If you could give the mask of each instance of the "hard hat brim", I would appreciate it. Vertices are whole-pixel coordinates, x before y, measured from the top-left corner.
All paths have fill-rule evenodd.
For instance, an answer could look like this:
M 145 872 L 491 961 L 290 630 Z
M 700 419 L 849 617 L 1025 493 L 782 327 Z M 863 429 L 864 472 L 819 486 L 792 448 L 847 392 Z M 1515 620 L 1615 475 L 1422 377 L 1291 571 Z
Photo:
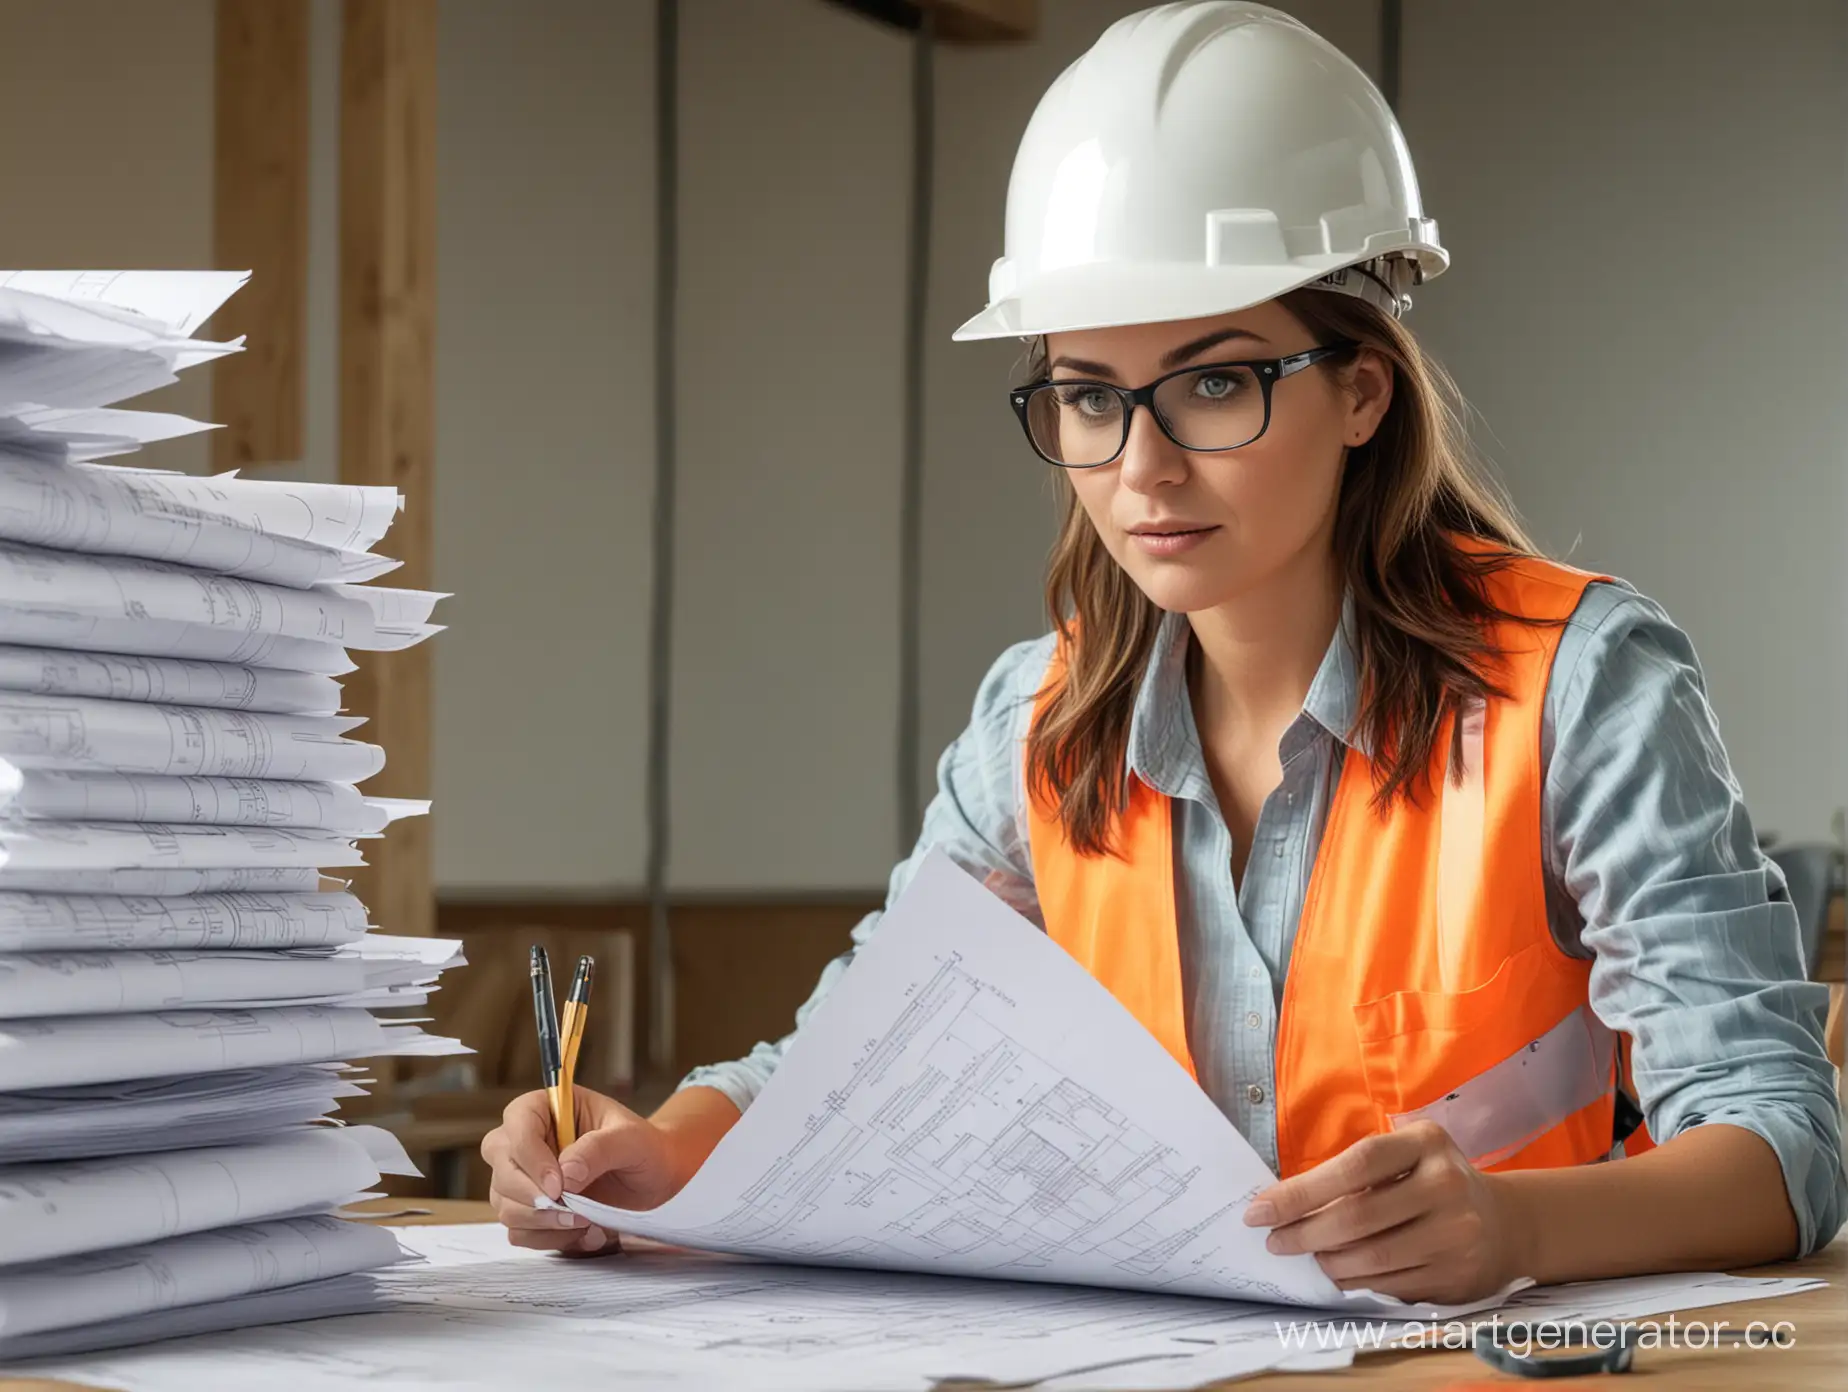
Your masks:
M 1194 319 L 1236 312 L 1276 298 L 1356 261 L 1352 255 L 1330 255 L 1268 265 L 1221 266 L 1175 263 L 1091 263 L 1040 274 L 1018 292 L 992 303 L 953 332 L 952 341 L 1035 336 L 1048 333 Z M 1419 248 L 1427 280 L 1440 273 L 1449 259 L 1434 248 Z

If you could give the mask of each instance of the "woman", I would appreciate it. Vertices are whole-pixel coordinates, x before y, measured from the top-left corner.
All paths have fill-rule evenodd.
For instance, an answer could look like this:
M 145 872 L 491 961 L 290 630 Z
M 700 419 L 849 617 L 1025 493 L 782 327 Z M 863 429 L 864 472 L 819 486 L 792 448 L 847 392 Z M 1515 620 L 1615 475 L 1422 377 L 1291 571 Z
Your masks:
M 1175 1056 L 1284 1178 L 1247 1211 L 1278 1252 L 1311 1252 L 1335 1281 L 1415 1300 L 1470 1301 L 1524 1275 L 1544 1282 L 1766 1262 L 1823 1246 L 1844 1218 L 1840 1120 L 1821 1036 L 1825 991 L 1805 983 L 1794 911 L 1756 842 L 1686 639 L 1658 606 L 1622 582 L 1545 561 L 1468 461 L 1450 385 L 1400 322 L 1411 289 L 1447 266 L 1392 114 L 1354 65 L 1294 20 L 1261 6 L 1223 1 L 1162 6 L 1119 22 L 1046 93 L 1025 135 L 1010 182 L 1006 254 L 991 274 L 991 304 L 956 335 L 1032 340 L 1029 382 L 1009 395 L 1033 448 L 1070 487 L 1047 590 L 1057 632 L 1007 651 L 982 683 L 970 725 L 946 753 L 918 852 L 891 877 L 896 896 L 927 845 L 940 845 L 1080 959 Z M 569 1189 L 627 1208 L 658 1205 L 684 1185 L 763 1085 L 788 1040 L 696 1073 L 648 1120 L 580 1088 L 581 1139 L 555 1158 L 542 1093 L 520 1098 L 485 1144 L 496 1210 L 517 1244 L 588 1254 L 614 1241 L 576 1216 L 532 1207 Z M 797 1026 L 836 979 L 852 952 L 829 967 Z

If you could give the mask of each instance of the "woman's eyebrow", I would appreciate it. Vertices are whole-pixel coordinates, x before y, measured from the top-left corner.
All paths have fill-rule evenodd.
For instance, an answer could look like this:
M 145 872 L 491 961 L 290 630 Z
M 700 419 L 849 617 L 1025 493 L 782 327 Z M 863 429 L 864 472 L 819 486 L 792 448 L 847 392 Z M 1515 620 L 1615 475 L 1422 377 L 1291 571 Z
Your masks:
M 1230 328 L 1215 332 L 1171 350 L 1160 359 L 1160 366 L 1164 372 L 1180 366 L 1190 359 L 1210 348 L 1235 339 L 1242 339 L 1261 344 L 1269 342 L 1260 335 L 1241 328 Z M 1067 368 L 1095 377 L 1113 379 L 1116 375 L 1113 368 L 1101 362 L 1062 355 L 1050 364 L 1048 371 Z

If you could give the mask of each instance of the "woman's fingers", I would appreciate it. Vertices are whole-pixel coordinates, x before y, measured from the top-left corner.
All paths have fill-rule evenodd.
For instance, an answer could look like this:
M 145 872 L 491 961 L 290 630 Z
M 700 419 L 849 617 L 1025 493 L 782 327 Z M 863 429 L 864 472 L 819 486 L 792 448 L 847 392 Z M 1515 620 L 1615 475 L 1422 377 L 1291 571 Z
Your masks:
M 1442 1222 L 1432 1215 L 1424 1216 L 1344 1246 L 1328 1249 L 1316 1249 L 1316 1260 L 1326 1274 L 1338 1283 L 1344 1281 L 1367 1282 L 1375 1278 L 1400 1277 L 1431 1264 L 1448 1253 Z
M 1431 1197 L 1415 1174 L 1359 1193 L 1346 1195 L 1296 1221 L 1274 1228 L 1266 1241 L 1267 1249 L 1278 1254 L 1319 1253 L 1359 1243 L 1407 1223 L 1431 1209 Z
M 563 1181 L 553 1149 L 550 1122 L 543 1093 L 529 1093 L 513 1100 L 505 1110 L 502 1124 L 483 1139 L 481 1153 L 494 1172 L 495 1184 L 504 1195 L 530 1205 L 541 1195 L 556 1200 L 563 1194 Z
M 569 1252 L 579 1250 L 585 1235 L 582 1231 L 556 1229 L 549 1231 L 528 1229 L 508 1228 L 508 1239 L 511 1245 L 534 1250 Z
M 1346 1195 L 1355 1194 L 1384 1183 L 1414 1168 L 1433 1142 L 1423 1122 L 1403 1129 L 1379 1134 L 1353 1143 L 1340 1153 L 1302 1173 L 1279 1182 L 1255 1196 L 1243 1219 L 1248 1225 L 1278 1227 L 1289 1224 Z
M 620 1234 L 593 1225 L 577 1237 L 574 1245 L 559 1249 L 565 1256 L 584 1257 L 608 1255 L 621 1251 Z
M 600 1255 L 617 1250 L 621 1247 L 617 1235 L 592 1224 L 580 1215 L 564 1210 L 536 1210 L 490 1188 L 489 1200 L 498 1220 L 507 1227 L 510 1244 L 530 1249 L 554 1251 L 569 1255 Z
M 567 1209 L 539 1209 L 492 1186 L 489 1193 L 489 1201 L 499 1221 L 510 1228 L 552 1231 L 563 1229 L 581 1230 L 588 1226 L 588 1220 Z

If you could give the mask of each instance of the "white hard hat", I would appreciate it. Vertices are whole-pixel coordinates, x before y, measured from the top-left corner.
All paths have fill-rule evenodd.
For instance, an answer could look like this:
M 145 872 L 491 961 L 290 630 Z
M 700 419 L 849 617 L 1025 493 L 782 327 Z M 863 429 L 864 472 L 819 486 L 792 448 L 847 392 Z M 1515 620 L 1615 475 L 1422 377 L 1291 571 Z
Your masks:
M 988 306 L 952 335 L 967 340 L 1200 317 L 1242 309 L 1306 285 L 1362 295 L 1396 315 L 1409 307 L 1409 287 L 1439 275 L 1449 263 L 1434 222 L 1424 216 L 1410 152 L 1388 104 L 1365 74 L 1334 46 L 1284 12 L 1242 0 L 1188 0 L 1135 13 L 1114 23 L 1044 94 L 1027 126 L 1012 169 L 1006 207 L 1005 254 L 991 267 Z

